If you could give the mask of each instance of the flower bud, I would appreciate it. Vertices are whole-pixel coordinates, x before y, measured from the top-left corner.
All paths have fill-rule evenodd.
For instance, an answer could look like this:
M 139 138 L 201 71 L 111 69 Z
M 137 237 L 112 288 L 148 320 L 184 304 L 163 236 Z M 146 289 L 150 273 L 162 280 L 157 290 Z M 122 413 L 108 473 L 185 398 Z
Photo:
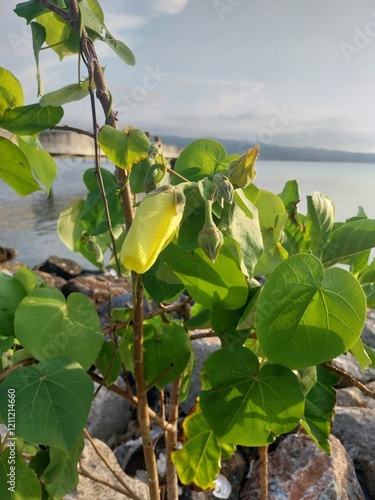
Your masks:
M 229 165 L 228 172 L 228 177 L 229 181 L 233 184 L 234 188 L 244 188 L 248 186 L 254 179 L 256 175 L 255 166 L 256 161 L 259 155 L 259 145 L 256 145 L 245 153 L 238 159 L 234 161 Z
M 207 256 L 214 263 L 224 242 L 224 238 L 221 232 L 213 222 L 211 209 L 212 205 L 212 201 L 208 200 L 206 204 L 205 223 L 203 228 L 200 232 L 198 236 L 198 244 L 204 251 Z
M 166 166 L 158 163 L 154 163 L 147 170 L 143 185 L 145 193 L 148 193 L 160 187 L 166 173 Z
M 177 231 L 181 222 L 185 205 L 185 196 L 176 186 L 166 185 L 147 194 L 142 200 L 137 210 L 132 224 L 125 238 L 121 251 L 120 259 L 123 265 L 128 269 L 141 274 L 147 271 L 155 262 L 161 251 L 170 243 Z
M 213 181 L 216 188 L 218 197 L 223 199 L 230 204 L 232 204 L 233 200 L 234 189 L 233 186 L 229 180 L 224 174 L 220 173 L 216 173 L 213 178 Z

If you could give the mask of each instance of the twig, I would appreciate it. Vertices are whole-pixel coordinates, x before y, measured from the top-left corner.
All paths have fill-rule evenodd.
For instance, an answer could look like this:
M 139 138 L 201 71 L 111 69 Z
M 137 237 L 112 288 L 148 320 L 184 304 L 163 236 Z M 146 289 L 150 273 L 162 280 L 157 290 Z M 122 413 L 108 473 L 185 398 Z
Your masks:
M 200 339 L 205 338 L 210 338 L 217 337 L 216 333 L 212 330 L 209 331 L 192 334 L 190 335 L 190 339 L 191 341 Z
M 259 447 L 259 452 L 260 456 L 259 460 L 260 474 L 260 500 L 268 500 L 269 496 L 268 495 L 268 445 Z
M 144 374 L 143 323 L 143 289 L 140 277 L 137 273 L 132 272 L 134 313 L 133 319 L 134 341 L 134 371 L 138 400 L 138 420 L 142 438 L 143 450 L 146 466 L 151 500 L 160 500 L 159 481 L 156 460 L 150 428 L 150 418 L 148 409 L 147 392 Z
M 78 469 L 78 473 L 83 476 L 88 478 L 96 482 L 104 485 L 116 491 L 125 495 L 130 496 L 127 490 L 124 488 L 116 484 L 108 479 L 93 473 L 85 469 L 81 466 Z
M 362 393 L 371 398 L 375 400 L 375 391 L 372 391 L 369 389 L 362 383 L 354 377 L 343 370 L 332 365 L 327 363 L 323 363 L 322 366 L 331 372 L 335 374 L 349 382 L 351 386 L 357 387 Z
M 75 132 L 76 133 L 83 135 L 85 135 L 93 139 L 94 139 L 94 134 L 85 130 L 74 127 L 68 126 L 69 125 L 65 125 L 61 126 L 54 126 L 50 128 L 50 130 L 67 131 Z
M 28 358 L 10 367 L 0 374 L 0 383 L 11 373 L 14 371 L 23 367 L 29 366 L 35 363 L 37 361 L 33 358 Z
M 59 17 L 69 22 L 70 23 L 72 18 L 71 17 L 70 13 L 69 13 L 62 9 L 57 6 L 48 0 L 36 0 L 39 4 L 58 15 Z
M 177 449 L 177 426 L 179 410 L 179 399 L 182 380 L 182 376 L 181 376 L 172 383 L 171 394 L 169 406 L 169 412 L 168 421 L 173 426 L 173 430 L 167 432 L 166 441 L 167 457 L 166 470 L 167 496 L 168 500 L 178 500 L 178 479 L 175 466 L 171 459 L 171 452 Z
M 96 453 L 110 471 L 122 485 L 123 486 L 125 490 L 125 494 L 134 499 L 135 500 L 142 500 L 142 499 L 132 492 L 126 484 L 123 479 L 111 466 L 105 457 L 96 446 L 95 443 L 90 435 L 86 429 L 84 429 L 83 432 L 85 436 L 93 447 Z

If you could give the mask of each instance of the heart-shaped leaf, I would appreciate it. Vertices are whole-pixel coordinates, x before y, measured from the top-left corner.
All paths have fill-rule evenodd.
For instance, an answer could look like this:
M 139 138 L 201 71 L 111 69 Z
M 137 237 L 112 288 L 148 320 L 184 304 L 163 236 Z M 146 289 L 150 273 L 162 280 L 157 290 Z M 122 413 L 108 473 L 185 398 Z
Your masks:
M 78 362 L 87 371 L 99 353 L 104 339 L 102 333 L 99 319 L 95 308 L 85 295 L 77 293 L 70 294 L 67 300 L 59 290 L 50 288 L 39 288 L 27 295 L 17 309 L 15 319 L 15 328 L 16 336 L 22 345 L 26 349 L 38 360 L 50 359 L 59 356 L 68 356 Z
M 206 177 L 211 177 L 217 172 L 225 169 L 227 165 L 222 164 L 222 163 L 226 157 L 226 150 L 221 144 L 216 141 L 209 139 L 201 139 L 194 141 L 185 148 L 179 156 L 176 162 L 174 170 L 182 176 L 187 178 L 191 181 L 197 181 Z
M 0 387 L 0 410 L 3 420 L 6 421 L 8 408 L 8 392 L 11 388 L 14 392 L 16 401 L 15 414 L 17 425 L 17 435 L 33 443 L 37 443 L 58 448 L 69 454 L 77 440 L 84 427 L 91 404 L 93 393 L 93 383 L 91 379 L 79 365 L 67 357 L 60 357 L 52 360 L 44 361 L 34 366 L 21 368 L 9 374 Z
M 317 258 L 309 254 L 296 254 L 280 264 L 267 280 L 260 296 L 256 316 L 256 329 L 259 342 L 267 358 L 274 363 L 279 363 L 294 369 L 304 368 L 330 360 L 351 348 L 360 336 L 366 317 L 366 300 L 360 285 L 351 273 L 341 268 L 332 268 L 325 271 L 323 266 Z
M 304 395 L 298 378 L 292 371 L 283 366 L 267 364 L 260 368 L 257 356 L 248 349 L 240 346 L 231 346 L 215 352 L 208 357 L 204 365 L 205 372 L 208 377 L 211 388 L 201 392 L 201 407 L 204 415 L 211 428 L 221 441 L 248 446 L 263 446 L 273 442 L 278 435 L 292 430 L 298 423 L 304 411 Z
M 19 106 L 22 106 L 24 97 L 22 87 L 19 81 L 15 78 L 13 74 L 4 68 L 0 67 L 0 117 L 7 108 L 11 108 Z
M 61 107 L 51 107 L 53 106 L 42 107 L 38 103 L 14 108 L 10 108 L 5 111 L 0 120 L 0 127 L 1 127 L 17 135 L 36 135 L 50 128 L 60 122 L 63 116 L 64 112 Z
M 1 159 L 0 170 L 0 178 L 6 182 L 16 193 L 22 196 L 28 195 L 36 191 L 41 189 L 39 185 L 34 178 L 27 158 L 20 148 L 19 148 L 9 140 L 3 137 L 0 137 L 0 155 Z
M 101 148 L 110 160 L 117 166 L 124 169 L 131 170 L 135 163 L 147 158 L 150 142 L 146 135 L 141 131 L 131 127 L 122 132 L 106 125 L 101 128 L 98 138 Z
M 145 371 L 146 385 L 154 384 L 161 389 L 168 383 L 176 379 L 182 373 L 186 366 L 191 355 L 191 346 L 189 338 L 182 326 L 175 322 L 171 322 L 168 324 L 163 324 L 157 329 L 151 325 L 145 325 L 145 338 L 144 343 L 145 355 Z
M 188 485 L 193 484 L 202 489 L 214 488 L 214 481 L 220 470 L 220 461 L 230 456 L 235 450 L 235 446 L 230 444 L 225 443 L 219 444 L 218 440 L 212 430 L 208 425 L 206 420 L 199 407 L 185 419 L 182 425 L 184 440 L 184 444 L 182 449 L 172 452 L 171 457 L 177 469 L 179 478 L 183 484 Z

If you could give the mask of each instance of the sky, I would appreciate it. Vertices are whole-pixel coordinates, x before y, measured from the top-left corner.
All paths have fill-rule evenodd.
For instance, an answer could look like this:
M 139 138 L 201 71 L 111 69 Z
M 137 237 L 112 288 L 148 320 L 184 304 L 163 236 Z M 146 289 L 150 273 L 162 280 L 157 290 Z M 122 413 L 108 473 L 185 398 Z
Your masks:
M 101 0 L 106 25 L 110 32 L 130 47 L 137 60 L 135 67 L 125 65 L 102 41 L 95 43 L 117 111 L 120 127 L 131 125 L 154 134 L 196 138 L 207 137 L 240 140 L 252 146 L 258 142 L 283 146 L 310 147 L 375 153 L 375 6 L 372 0 L 329 0 L 163 0 Z M 0 14 L 0 65 L 12 72 L 23 84 L 26 104 L 38 101 L 35 69 L 30 30 L 12 11 L 17 1 L 2 2 Z M 77 57 L 67 57 L 60 63 L 57 55 L 51 50 L 41 52 L 41 64 L 45 93 L 77 81 Z M 66 105 L 62 123 L 90 129 L 89 99 Z M 100 125 L 105 120 L 99 113 Z M 86 76 L 82 65 L 82 77 Z

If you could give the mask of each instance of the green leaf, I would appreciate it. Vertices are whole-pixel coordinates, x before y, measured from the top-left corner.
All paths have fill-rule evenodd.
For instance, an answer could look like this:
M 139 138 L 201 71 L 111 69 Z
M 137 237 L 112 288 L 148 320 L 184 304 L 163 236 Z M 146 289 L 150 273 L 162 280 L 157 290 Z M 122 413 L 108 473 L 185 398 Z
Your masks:
M 20 451 L 14 448 L 18 440 L 8 441 L 4 451 L 0 456 L 0 488 L 2 500 L 41 500 L 42 489 L 35 472 L 27 465 Z M 13 441 L 14 447 L 12 445 L 12 455 L 10 446 Z
M 301 420 L 301 424 L 310 436 L 322 450 L 329 454 L 330 452 L 329 437 L 331 429 L 331 424 L 334 413 L 334 408 L 336 400 L 336 394 L 333 386 L 337 383 L 339 379 L 336 375 L 326 371 L 323 367 L 317 366 L 317 379 L 316 383 L 307 394 L 306 399 L 305 411 Z
M 41 480 L 45 482 L 45 487 L 49 494 L 54 498 L 62 498 L 69 493 L 73 491 L 78 484 L 79 480 L 77 465 L 84 446 L 83 436 L 81 434 L 74 444 L 69 454 L 60 449 L 52 447 L 49 448 L 50 461 L 49 464 L 41 476 Z
M 144 193 L 144 185 L 143 185 L 146 174 L 149 168 L 152 164 L 152 161 L 147 158 L 145 158 L 134 165 L 130 173 L 129 179 L 130 183 L 131 192 L 134 194 Z
M 104 339 L 96 309 L 86 296 L 78 293 L 71 293 L 66 300 L 60 290 L 49 288 L 41 288 L 33 291 L 19 304 L 15 317 L 15 328 L 16 336 L 23 346 L 38 360 L 52 359 L 58 356 L 68 356 L 79 363 L 85 370 L 89 369 L 99 353 Z
M 15 78 L 13 74 L 4 68 L 0 67 L 0 118 L 7 108 L 13 108 L 18 106 L 22 106 L 24 98 L 23 91 L 22 87 L 19 81 Z
M 344 260 L 356 254 L 375 247 L 375 220 L 367 219 L 360 219 L 354 221 L 342 224 L 337 229 L 332 232 L 329 242 L 326 247 L 323 254 L 322 261 L 325 265 L 327 267 Z
M 375 283 L 369 283 L 371 284 L 367 284 L 363 285 L 363 290 L 365 294 L 367 301 L 367 307 L 371 308 L 375 308 Z
M 214 482 L 220 470 L 220 464 L 223 452 L 230 456 L 235 450 L 235 445 L 220 444 L 209 426 L 202 412 L 199 407 L 185 419 L 182 425 L 184 440 L 183 448 L 172 452 L 171 456 L 172 460 L 176 467 L 179 479 L 185 485 L 194 485 L 203 490 L 214 488 Z
M 286 182 L 282 192 L 278 196 L 283 202 L 286 210 L 289 216 L 294 216 L 297 211 L 297 206 L 300 201 L 300 196 L 299 187 L 296 180 L 291 180 Z
M 18 145 L 25 155 L 36 177 L 46 188 L 47 194 L 49 194 L 54 181 L 57 175 L 57 165 L 53 158 L 43 147 L 37 137 L 33 136 L 25 136 L 23 137 L 17 137 Z
M 221 144 L 216 141 L 209 139 L 200 139 L 195 141 L 194 141 L 183 150 L 177 159 L 174 170 L 181 175 L 191 181 L 197 181 L 205 178 L 206 177 L 211 177 L 217 172 L 226 169 L 222 162 L 226 157 L 226 150 Z M 173 183 L 178 183 L 182 181 L 173 179 Z
M 0 336 L 14 336 L 14 317 L 17 307 L 26 295 L 26 290 L 17 278 L 12 277 L 0 271 Z
M 248 202 L 251 206 L 252 218 L 247 217 L 244 211 L 235 204 L 233 208 L 233 219 L 230 225 L 229 233 L 239 245 L 243 261 L 245 268 L 245 272 L 249 277 L 253 277 L 256 265 L 263 252 L 263 240 L 258 218 L 258 212 L 256 207 Z
M 157 260 L 153 266 L 148 271 L 142 275 L 142 282 L 147 292 L 155 302 L 157 304 L 166 301 L 171 301 L 181 294 L 185 287 L 175 275 L 171 271 L 171 270 Z M 173 283 L 167 281 L 167 272 L 168 274 L 168 279 L 171 274 L 174 279 Z
M 100 129 L 98 137 L 101 148 L 110 160 L 117 166 L 124 169 L 131 170 L 136 163 L 147 158 L 150 142 L 146 135 L 142 131 L 129 127 L 126 131 L 122 132 L 113 128 L 113 127 L 106 125 Z
M 368 264 L 371 253 L 370 249 L 363 252 L 354 255 L 349 259 L 350 261 L 350 271 L 356 278 L 368 268 Z
M 29 293 L 33 290 L 38 286 L 44 283 L 41 277 L 30 270 L 21 266 L 17 271 L 14 277 L 22 284 L 27 293 Z
M 155 385 L 162 389 L 166 384 L 175 380 L 182 374 L 191 356 L 191 346 L 189 338 L 183 327 L 173 321 L 167 324 L 162 324 L 159 328 L 149 325 L 145 325 L 144 357 L 146 386 Z
M 334 224 L 335 214 L 335 209 L 332 200 L 324 194 L 316 192 L 311 196 L 307 196 L 307 208 L 308 208 L 306 220 L 306 232 L 309 239 L 310 247 L 313 254 L 319 258 L 321 258 L 323 251 Z
M 37 94 L 38 96 L 43 94 L 43 84 L 41 78 L 40 68 L 39 61 L 39 55 L 41 48 L 45 42 L 46 36 L 46 32 L 44 27 L 38 23 L 32 21 L 31 25 L 33 42 L 33 48 L 36 65 L 37 71 L 37 76 L 38 90 Z
M 358 279 L 361 284 L 374 283 L 375 281 L 375 259 L 373 259 L 372 263 L 369 265 L 367 267 L 360 275 Z
M 61 106 L 69 102 L 78 101 L 83 99 L 89 95 L 89 81 L 90 80 L 86 79 L 82 82 L 68 85 L 58 90 L 46 94 L 41 98 L 39 102 L 40 106 L 44 107 L 51 106 Z
M 364 345 L 360 337 L 356 342 L 351 348 L 350 351 L 354 357 L 355 357 L 361 368 L 363 372 L 365 371 L 366 367 L 371 365 L 372 363 L 371 359 L 368 354 L 364 347 Z
M 232 346 L 215 352 L 208 357 L 204 364 L 204 369 L 211 385 L 210 389 L 201 392 L 201 408 L 208 423 L 220 441 L 247 446 L 262 446 L 272 443 L 278 435 L 290 431 L 297 426 L 304 410 L 304 396 L 298 377 L 290 370 L 283 366 L 267 364 L 260 368 L 257 356 L 245 347 Z
M 375 368 L 375 350 L 374 350 L 369 346 L 365 344 L 363 344 L 363 347 L 368 357 L 371 361 L 371 368 Z
M 0 411 L 3 419 L 7 419 L 8 401 L 7 395 L 9 389 L 14 389 L 16 397 L 16 409 L 17 435 L 32 442 L 57 448 L 69 454 L 73 451 L 77 440 L 85 425 L 93 395 L 93 383 L 91 379 L 79 365 L 67 357 L 60 357 L 51 360 L 45 361 L 31 367 L 21 368 L 9 374 L 0 387 Z
M 85 27 L 91 30 L 97 34 L 101 39 L 101 34 L 104 27 L 104 17 L 103 12 L 99 4 L 96 0 L 79 0 L 79 9 L 82 17 L 82 21 Z
M 14 12 L 20 17 L 25 18 L 28 24 L 35 18 L 45 12 L 48 12 L 48 7 L 44 7 L 33 0 L 30 0 L 17 4 Z M 61 8 L 65 8 L 66 6 L 64 0 L 53 0 L 52 3 Z
M 260 296 L 256 314 L 256 328 L 259 342 L 265 354 L 271 362 L 283 364 L 294 369 L 307 367 L 330 360 L 351 348 L 360 336 L 366 317 L 366 301 L 360 285 L 351 273 L 341 268 L 333 268 L 325 271 L 321 263 L 315 256 L 308 254 L 297 254 L 287 259 L 268 277 Z
M 61 60 L 66 56 L 78 54 L 80 50 L 80 38 L 78 33 L 66 22 L 62 20 L 59 16 L 52 12 L 47 12 L 38 16 L 38 23 L 45 27 L 46 33 L 46 44 L 55 52 L 56 52 Z
M 115 346 L 112 342 L 107 341 L 103 343 L 103 344 L 96 361 L 96 365 L 102 374 L 105 379 L 106 386 L 111 386 L 117 379 L 120 373 L 122 367 L 121 364 L 121 358 L 120 354 Z
M 18 194 L 24 196 L 28 195 L 36 191 L 41 189 L 40 187 L 33 177 L 30 165 L 24 153 L 14 144 L 9 140 L 3 137 L 0 137 L 0 155 L 1 159 L 0 170 L 0 178 L 4 181 Z
M 106 31 L 105 35 L 102 39 L 119 57 L 122 61 L 131 66 L 134 66 L 136 61 L 134 55 L 130 49 L 121 41 L 115 39 L 109 32 L 105 26 Z
M 57 224 L 58 234 L 63 243 L 72 251 L 78 251 L 77 243 L 81 237 L 84 230 L 83 226 L 80 220 L 81 214 L 85 205 L 85 200 L 77 200 L 61 212 Z
M 1 127 L 17 135 L 36 135 L 56 125 L 62 118 L 64 113 L 62 107 L 42 107 L 38 104 L 32 104 L 27 106 L 23 106 L 6 110 L 0 120 L 0 127 Z
M 242 306 L 246 301 L 248 293 L 248 288 L 245 277 L 230 251 L 224 245 L 221 250 L 214 264 L 206 256 L 203 250 L 199 248 L 194 252 L 185 252 L 175 245 L 171 244 L 159 255 L 160 260 L 166 264 L 181 281 L 195 301 L 206 307 L 214 309 L 222 308 L 227 309 L 236 309 Z
M 268 191 L 260 190 L 255 205 L 258 210 L 258 217 L 263 239 L 264 251 L 255 267 L 255 274 L 260 275 L 268 275 L 282 262 L 287 258 L 288 254 L 286 250 L 281 246 L 280 239 L 281 233 L 288 218 L 283 202 L 278 196 Z

